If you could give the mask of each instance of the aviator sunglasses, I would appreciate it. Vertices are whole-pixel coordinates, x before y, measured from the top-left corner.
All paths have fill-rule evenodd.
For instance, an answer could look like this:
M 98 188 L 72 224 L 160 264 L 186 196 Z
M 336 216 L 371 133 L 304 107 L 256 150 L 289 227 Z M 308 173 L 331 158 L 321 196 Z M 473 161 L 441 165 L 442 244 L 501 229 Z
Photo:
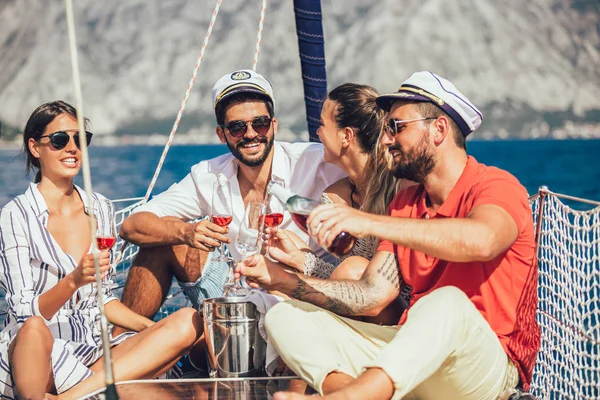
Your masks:
M 239 138 L 243 137 L 246 133 L 249 125 L 251 125 L 253 130 L 260 136 L 265 136 L 268 132 L 271 126 L 272 118 L 264 116 L 259 116 L 250 121 L 235 120 L 230 122 L 226 125 L 220 125 L 229 131 L 231 136 L 235 138 Z
M 388 126 L 386 126 L 386 128 L 392 137 L 393 137 L 400 132 L 404 125 L 414 122 L 421 121 L 430 120 L 434 120 L 438 118 L 427 117 L 423 117 L 425 118 L 421 118 L 406 120 L 400 120 L 392 118 L 390 118 L 388 122 Z
M 40 136 L 40 139 L 46 137 L 50 138 L 50 143 L 54 149 L 58 150 L 62 150 L 66 147 L 70 140 L 70 136 L 67 132 L 63 131 L 59 131 L 46 135 Z M 79 147 L 80 149 L 79 133 L 76 133 L 72 136 L 78 149 Z M 93 134 L 86 130 L 86 142 L 89 147 Z

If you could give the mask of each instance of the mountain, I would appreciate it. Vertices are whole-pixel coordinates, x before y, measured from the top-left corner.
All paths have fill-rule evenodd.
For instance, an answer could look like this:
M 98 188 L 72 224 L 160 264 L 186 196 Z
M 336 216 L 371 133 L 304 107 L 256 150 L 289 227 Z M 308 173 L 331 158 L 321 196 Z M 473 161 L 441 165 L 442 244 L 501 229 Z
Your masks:
M 425 0 L 347 0 L 341 1 L 323 0 L 323 8 L 329 88 L 350 80 L 373 85 L 381 92 L 394 91 L 412 71 L 428 69 L 446 77 L 485 112 L 480 137 L 571 135 L 600 137 L 600 2 L 596 0 Z M 210 21 L 215 1 L 169 0 L 79 0 L 74 2 L 79 61 L 83 84 L 84 110 L 97 134 L 168 134 L 178 111 Z M 64 5 L 62 1 L 0 0 L 0 120 L 12 126 L 23 126 L 31 111 L 43 102 L 58 99 L 74 102 Z M 261 1 L 229 0 L 223 2 L 179 130 L 190 133 L 185 140 L 215 140 L 210 94 L 213 83 L 226 72 L 252 66 Z M 292 0 L 268 3 L 258 70 L 274 83 L 277 114 L 282 126 L 305 138 L 303 94 Z

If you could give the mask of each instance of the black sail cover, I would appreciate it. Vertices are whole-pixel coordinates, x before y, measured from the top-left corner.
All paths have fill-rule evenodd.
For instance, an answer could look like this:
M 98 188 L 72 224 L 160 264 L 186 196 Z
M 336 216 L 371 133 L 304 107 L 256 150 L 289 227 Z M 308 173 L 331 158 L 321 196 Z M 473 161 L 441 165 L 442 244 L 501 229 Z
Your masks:
M 325 54 L 321 4 L 320 0 L 294 0 L 294 8 L 303 83 L 306 109 L 306 115 L 310 141 L 320 142 L 316 132 L 319 126 L 321 107 L 327 95 L 327 87 Z

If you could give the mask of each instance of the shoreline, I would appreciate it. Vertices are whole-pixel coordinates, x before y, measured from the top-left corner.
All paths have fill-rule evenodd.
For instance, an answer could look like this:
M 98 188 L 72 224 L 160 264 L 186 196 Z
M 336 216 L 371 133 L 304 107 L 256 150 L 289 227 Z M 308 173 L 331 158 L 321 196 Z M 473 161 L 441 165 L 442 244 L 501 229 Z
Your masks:
M 530 138 L 512 137 L 502 138 L 498 137 L 488 138 L 474 137 L 468 139 L 467 143 L 478 142 L 533 142 L 556 141 L 599 141 L 600 137 L 550 137 Z M 162 142 L 153 140 L 151 141 L 131 140 L 130 138 L 120 141 L 114 140 L 111 138 L 108 140 L 102 139 L 93 141 L 93 147 L 98 147 L 109 148 L 129 146 L 134 147 L 164 147 L 168 139 L 168 136 L 161 136 Z M 201 146 L 226 146 L 218 141 L 210 141 L 200 142 L 186 141 L 178 143 L 174 141 L 170 147 Z M 0 151 L 13 151 L 22 149 L 22 143 L 19 141 L 7 141 L 0 139 Z M 287 138 L 279 138 L 285 142 L 306 142 L 306 140 L 290 140 Z

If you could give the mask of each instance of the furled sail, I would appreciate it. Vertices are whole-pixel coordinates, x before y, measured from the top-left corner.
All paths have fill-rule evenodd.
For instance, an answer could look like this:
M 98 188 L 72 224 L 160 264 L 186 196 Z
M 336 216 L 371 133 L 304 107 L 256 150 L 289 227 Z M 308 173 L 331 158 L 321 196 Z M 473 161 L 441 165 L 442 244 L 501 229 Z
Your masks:
M 322 104 L 327 94 L 327 81 L 326 76 L 324 38 L 322 20 L 321 2 L 313 0 L 294 0 L 294 8 L 303 82 L 307 121 L 310 141 L 319 141 L 316 131 L 319 125 Z

